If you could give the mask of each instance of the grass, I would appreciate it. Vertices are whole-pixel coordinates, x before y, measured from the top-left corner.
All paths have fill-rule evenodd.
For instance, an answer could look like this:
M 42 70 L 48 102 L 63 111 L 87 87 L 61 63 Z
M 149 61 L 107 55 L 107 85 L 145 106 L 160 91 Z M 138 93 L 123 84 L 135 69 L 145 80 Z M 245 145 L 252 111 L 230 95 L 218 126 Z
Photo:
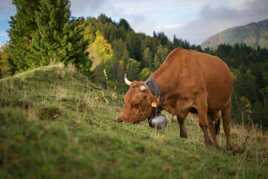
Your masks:
M 247 137 L 245 153 L 233 155 L 233 153 L 204 146 L 201 132 L 194 117 L 190 116 L 186 123 L 189 135 L 188 139 L 180 139 L 177 123 L 169 116 L 170 121 L 165 131 L 158 132 L 148 127 L 147 121 L 136 125 L 114 122 L 117 115 L 115 108 L 122 105 L 122 96 L 108 90 L 102 90 L 92 83 L 85 77 L 77 72 L 74 68 L 55 65 L 40 68 L 11 77 L 0 80 L 0 178 L 117 178 L 230 178 L 268 178 L 268 138 L 265 133 L 253 128 L 246 128 L 242 126 L 233 126 L 232 135 L 233 141 L 238 145 L 242 145 Z M 219 139 L 220 145 L 224 147 L 224 136 L 221 132 Z

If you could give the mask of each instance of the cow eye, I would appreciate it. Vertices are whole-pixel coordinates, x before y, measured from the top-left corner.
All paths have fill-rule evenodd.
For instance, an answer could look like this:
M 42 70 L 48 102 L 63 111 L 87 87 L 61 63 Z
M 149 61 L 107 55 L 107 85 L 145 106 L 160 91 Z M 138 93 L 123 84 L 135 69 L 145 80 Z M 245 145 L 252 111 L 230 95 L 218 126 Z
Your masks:
M 130 105 L 134 108 L 138 108 L 139 107 L 139 103 L 134 103 Z

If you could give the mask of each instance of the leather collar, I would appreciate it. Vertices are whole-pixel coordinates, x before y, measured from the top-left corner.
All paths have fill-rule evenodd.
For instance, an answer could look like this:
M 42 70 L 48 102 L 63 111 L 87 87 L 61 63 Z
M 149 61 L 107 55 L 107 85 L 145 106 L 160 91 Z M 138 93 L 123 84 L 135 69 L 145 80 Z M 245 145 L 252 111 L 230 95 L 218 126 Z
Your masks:
M 145 86 L 150 90 L 152 94 L 158 98 L 160 98 L 161 94 L 160 88 L 153 78 L 151 77 L 149 77 L 145 82 Z
M 150 77 L 144 82 L 146 83 L 144 83 L 146 87 L 150 90 L 152 94 L 160 100 L 160 106 L 159 106 L 155 108 L 153 108 L 153 110 L 151 114 L 148 118 L 149 126 L 152 127 L 154 126 L 151 123 L 151 119 L 152 119 L 156 116 L 160 115 L 162 110 L 161 104 L 162 104 L 161 96 L 161 92 L 160 88 L 153 78 L 151 77 Z

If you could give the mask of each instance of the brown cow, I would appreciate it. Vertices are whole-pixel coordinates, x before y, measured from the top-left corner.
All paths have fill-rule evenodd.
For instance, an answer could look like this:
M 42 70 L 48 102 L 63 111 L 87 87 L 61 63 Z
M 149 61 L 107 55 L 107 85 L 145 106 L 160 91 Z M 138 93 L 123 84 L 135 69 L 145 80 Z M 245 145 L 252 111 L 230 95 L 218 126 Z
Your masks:
M 125 78 L 125 81 L 130 87 L 125 96 L 124 97 L 124 109 L 117 120 L 134 123 L 142 121 L 149 117 L 152 113 L 155 107 L 163 109 L 174 115 L 176 115 L 180 126 L 180 137 L 187 137 L 186 131 L 184 125 L 184 120 L 188 113 L 191 112 L 197 113 L 199 123 L 204 135 L 205 143 L 209 145 L 213 144 L 218 147 L 216 136 L 217 126 L 219 126 L 219 114 L 222 113 L 223 127 L 226 137 L 226 145 L 229 150 L 230 146 L 230 131 L 231 103 L 231 98 L 233 86 L 233 77 L 227 65 L 218 57 L 192 50 L 188 50 L 177 48 L 172 51 L 167 57 L 164 62 L 151 76 L 148 81 L 130 81 Z

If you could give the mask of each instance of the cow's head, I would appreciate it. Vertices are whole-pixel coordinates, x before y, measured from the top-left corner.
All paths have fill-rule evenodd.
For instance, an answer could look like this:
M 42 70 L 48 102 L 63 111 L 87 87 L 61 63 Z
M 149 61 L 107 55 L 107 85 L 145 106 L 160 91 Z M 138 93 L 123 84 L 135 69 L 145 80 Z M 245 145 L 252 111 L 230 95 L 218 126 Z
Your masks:
M 150 116 L 152 112 L 154 107 L 158 106 L 158 101 L 157 97 L 154 96 L 144 83 L 144 81 L 136 81 L 130 82 L 127 78 L 125 74 L 124 79 L 125 83 L 130 87 L 124 97 L 124 107 L 118 118 L 119 123 L 120 122 L 124 122 L 137 123 L 146 119 Z

